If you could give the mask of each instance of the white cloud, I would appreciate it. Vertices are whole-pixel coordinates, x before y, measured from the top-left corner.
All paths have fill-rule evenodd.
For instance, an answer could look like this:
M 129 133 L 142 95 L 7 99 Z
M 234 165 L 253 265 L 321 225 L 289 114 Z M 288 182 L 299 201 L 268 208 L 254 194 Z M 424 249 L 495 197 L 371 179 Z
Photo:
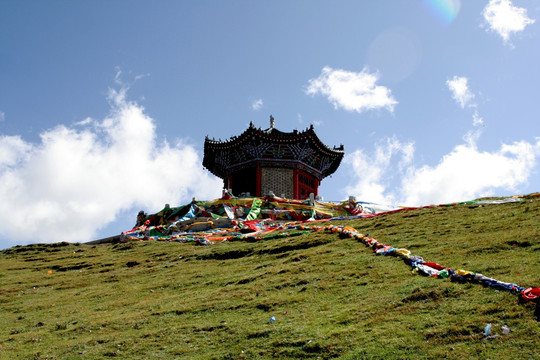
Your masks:
M 263 104 L 263 100 L 262 99 L 258 99 L 254 101 L 253 101 L 251 106 L 253 110 L 258 110 L 262 108 Z
M 5 120 L 5 113 L 0 111 L 0 122 Z
M 24 159 L 26 154 L 30 150 L 31 146 L 26 143 L 18 136 L 0 136 L 0 170 L 6 167 L 10 167 L 15 165 Z
M 482 117 L 479 115 L 477 111 L 475 111 L 473 115 L 473 126 L 477 127 L 478 126 L 482 126 L 484 125 L 484 121 Z
M 388 192 L 387 187 L 390 185 L 391 179 L 397 176 L 411 163 L 414 152 L 414 143 L 402 143 L 395 138 L 388 138 L 377 145 L 373 155 L 368 155 L 362 150 L 357 150 L 353 153 L 346 156 L 344 162 L 352 168 L 356 182 L 346 188 L 347 194 L 356 196 L 358 200 L 363 200 L 383 204 L 392 204 L 396 199 L 394 194 Z M 390 171 L 391 167 L 391 159 L 396 156 L 400 156 L 397 168 L 397 172 Z
M 454 76 L 451 80 L 447 80 L 446 84 L 452 93 L 452 96 L 457 103 L 463 108 L 468 105 L 470 106 L 474 106 L 476 105 L 471 103 L 475 96 L 469 89 L 468 84 L 468 79 L 465 77 Z
M 345 163 L 351 166 L 355 174 L 355 182 L 347 188 L 347 194 L 356 196 L 360 200 L 390 204 L 395 203 L 411 206 L 448 203 L 469 200 L 483 196 L 492 195 L 501 190 L 515 191 L 519 185 L 526 184 L 540 154 L 540 137 L 533 143 L 521 141 L 510 144 L 502 144 L 499 150 L 492 152 L 481 151 L 476 147 L 475 137 L 471 136 L 465 144 L 458 145 L 435 166 L 424 165 L 418 168 L 412 165 L 414 147 L 410 144 L 402 144 L 394 139 L 389 139 L 386 144 L 378 144 L 374 154 L 367 154 L 359 150 L 350 155 Z M 397 174 L 401 177 L 401 184 L 389 190 L 390 179 Z M 392 157 L 399 153 L 403 154 L 397 164 L 391 161 Z
M 321 94 L 327 96 L 329 101 L 333 104 L 335 108 L 342 108 L 348 111 L 355 111 L 359 113 L 369 110 L 384 108 L 391 112 L 398 103 L 393 97 L 389 88 L 377 84 L 379 77 L 377 73 L 370 73 L 364 68 L 360 73 L 352 72 L 340 69 L 333 69 L 327 66 L 323 68 L 319 77 L 309 80 L 309 84 L 306 90 L 306 94 L 313 95 Z
M 468 79 L 465 77 L 454 76 L 451 80 L 447 80 L 446 84 L 452 93 L 452 96 L 463 110 L 466 106 L 474 111 L 472 115 L 473 119 L 472 123 L 473 129 L 466 133 L 464 137 L 465 141 L 470 144 L 476 141 L 479 137 L 481 135 L 482 129 L 485 125 L 484 120 L 480 115 L 478 111 L 478 105 L 473 101 L 475 97 L 474 93 L 471 92 L 468 85 Z
M 482 14 L 489 28 L 489 30 L 494 31 L 500 35 L 506 43 L 509 39 L 511 34 L 523 31 L 527 25 L 533 24 L 536 20 L 528 18 L 526 9 L 513 6 L 510 0 L 490 0 L 489 4 L 484 8 Z
M 88 117 L 80 121 L 75 123 L 75 125 L 83 126 L 91 124 L 93 121 L 91 117 Z
M 482 196 L 494 195 L 496 189 L 515 191 L 518 185 L 526 183 L 531 171 L 535 165 L 540 148 L 540 139 L 534 145 L 525 141 L 516 142 L 512 144 L 503 144 L 499 150 L 492 153 L 478 150 L 474 144 L 457 145 L 451 153 L 444 156 L 436 167 L 424 166 L 418 169 L 410 169 L 407 180 L 403 182 L 403 189 L 404 203 L 414 205 L 447 203 L 451 202 L 469 200 Z
M 173 146 L 163 139 L 157 139 L 154 120 L 146 114 L 141 106 L 126 99 L 126 87 L 118 91 L 111 90 L 109 96 L 111 107 L 110 114 L 101 121 L 86 119 L 71 127 L 60 125 L 41 134 L 41 143 L 27 143 L 18 136 L 3 136 L 0 143 L 0 215 L 5 220 L 0 230 L 0 237 L 18 243 L 24 242 L 85 241 L 93 239 L 99 229 L 112 222 L 121 211 L 129 210 L 135 213 L 142 208 L 157 212 L 165 203 L 180 204 L 190 201 L 193 196 L 200 198 L 214 198 L 220 195 L 221 180 L 210 175 L 202 168 L 200 156 L 194 147 L 179 139 Z
M 473 102 L 474 96 L 469 90 L 466 77 L 455 77 L 447 83 L 453 94 L 454 98 L 462 108 L 466 106 L 473 108 L 473 128 L 463 136 L 464 143 L 456 146 L 434 166 L 426 165 L 418 167 L 414 165 L 414 144 L 401 143 L 393 137 L 375 146 L 375 151 L 369 154 L 359 150 L 350 155 L 345 161 L 354 171 L 354 180 L 347 190 L 349 195 L 355 195 L 358 199 L 388 204 L 397 203 L 410 206 L 416 206 L 457 202 L 495 194 L 501 191 L 516 191 L 520 185 L 526 184 L 540 155 L 540 137 L 534 142 L 520 141 L 509 144 L 502 144 L 500 149 L 490 152 L 478 149 L 477 142 L 481 134 L 484 121 L 477 111 L 477 105 Z

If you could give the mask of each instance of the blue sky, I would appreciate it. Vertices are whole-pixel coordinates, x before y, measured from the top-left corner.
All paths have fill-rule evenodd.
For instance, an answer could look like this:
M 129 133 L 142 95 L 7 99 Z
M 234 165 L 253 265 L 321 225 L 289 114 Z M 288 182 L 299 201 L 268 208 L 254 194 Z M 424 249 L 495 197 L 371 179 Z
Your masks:
M 344 144 L 346 156 L 338 171 L 323 181 L 320 191 L 325 200 L 339 201 L 354 194 L 359 200 L 402 205 L 426 205 L 468 200 L 483 196 L 505 196 L 539 191 L 540 123 L 540 93 L 539 0 L 339 1 L 20 1 L 0 0 L 0 214 L 4 222 L 0 230 L 0 248 L 35 242 L 85 241 L 117 234 L 132 227 L 138 211 L 156 212 L 166 203 L 181 206 L 193 198 L 210 199 L 220 197 L 222 183 L 201 166 L 204 136 L 227 139 L 244 131 L 252 120 L 256 127 L 268 128 L 270 113 L 281 131 L 303 130 L 313 124 L 321 140 L 329 146 Z

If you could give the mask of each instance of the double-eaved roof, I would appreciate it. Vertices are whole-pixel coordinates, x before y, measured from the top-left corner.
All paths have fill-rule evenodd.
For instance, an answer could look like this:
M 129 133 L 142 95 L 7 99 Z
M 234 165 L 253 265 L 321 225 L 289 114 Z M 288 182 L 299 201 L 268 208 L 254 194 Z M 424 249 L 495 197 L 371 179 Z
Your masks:
M 328 176 L 337 170 L 344 155 L 344 149 L 343 145 L 331 148 L 322 143 L 316 134 L 312 125 L 307 129 L 300 132 L 296 130 L 289 133 L 280 131 L 272 126 L 267 129 L 256 128 L 252 123 L 241 135 L 232 137 L 225 141 L 218 141 L 205 137 L 203 166 L 215 175 L 223 179 L 237 168 L 243 167 L 257 161 L 260 166 L 297 167 L 311 173 L 320 180 Z

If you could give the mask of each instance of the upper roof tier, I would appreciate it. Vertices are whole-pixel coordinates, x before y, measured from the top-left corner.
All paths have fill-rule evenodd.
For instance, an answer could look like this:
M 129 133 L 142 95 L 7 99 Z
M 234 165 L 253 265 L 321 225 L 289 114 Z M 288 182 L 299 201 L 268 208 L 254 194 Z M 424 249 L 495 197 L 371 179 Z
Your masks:
M 271 116 L 271 126 L 267 129 L 256 128 L 251 121 L 248 128 L 241 135 L 232 137 L 225 141 L 211 139 L 207 136 L 205 140 L 203 166 L 215 175 L 223 179 L 229 174 L 244 166 L 248 166 L 257 161 L 267 166 L 300 167 L 320 179 L 330 175 L 337 170 L 344 155 L 344 149 L 343 145 L 331 148 L 322 143 L 316 134 L 312 125 L 307 129 L 300 132 L 296 130 L 289 133 L 280 131 L 274 128 L 273 118 Z

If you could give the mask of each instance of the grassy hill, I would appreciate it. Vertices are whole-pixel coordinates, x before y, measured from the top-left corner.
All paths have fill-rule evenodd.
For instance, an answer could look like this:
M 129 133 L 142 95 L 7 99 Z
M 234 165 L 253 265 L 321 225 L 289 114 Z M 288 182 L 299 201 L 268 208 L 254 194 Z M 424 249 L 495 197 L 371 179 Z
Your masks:
M 311 232 L 303 235 L 250 242 L 246 241 L 224 242 L 208 246 L 163 242 L 135 242 L 94 245 L 60 243 L 19 246 L 0 252 L 0 359 L 92 359 L 113 357 L 128 359 L 175 359 L 335 358 L 356 359 L 489 358 L 493 359 L 540 358 L 540 322 L 534 317 L 534 303 L 519 304 L 517 295 L 469 283 L 460 283 L 413 274 L 409 266 L 397 257 L 376 255 L 360 241 L 325 232 Z M 530 198 L 521 202 L 492 205 L 471 204 L 413 210 L 366 219 L 332 222 L 350 226 L 394 247 L 406 248 L 430 261 L 455 269 L 465 269 L 520 286 L 540 287 L 540 198 Z M 482 333 L 487 323 L 492 323 L 492 337 L 486 339 Z M 504 325 L 511 329 L 508 335 L 501 330 Z

